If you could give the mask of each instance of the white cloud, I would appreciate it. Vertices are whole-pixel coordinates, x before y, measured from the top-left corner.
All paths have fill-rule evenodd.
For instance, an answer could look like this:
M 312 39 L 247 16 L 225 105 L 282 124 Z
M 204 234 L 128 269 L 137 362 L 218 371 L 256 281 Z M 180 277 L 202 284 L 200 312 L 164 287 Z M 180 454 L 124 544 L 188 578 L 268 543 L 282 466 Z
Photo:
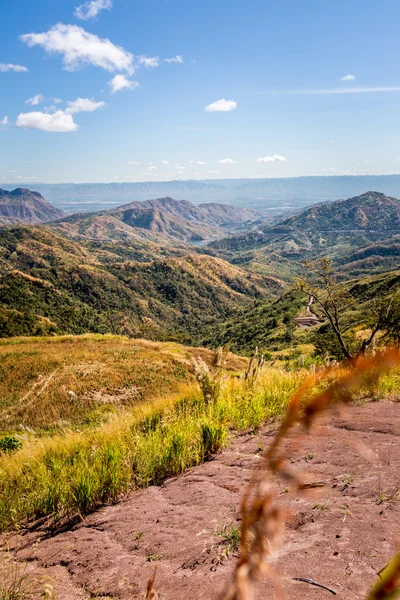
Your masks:
M 174 165 L 176 166 L 176 170 L 178 171 L 182 171 L 182 172 L 188 169 L 184 166 L 180 165 Z
M 208 174 L 212 175 L 210 174 L 217 174 L 220 172 L 217 170 L 209 170 L 211 171 L 207 171 L 206 174 L 206 175 Z
M 128 79 L 125 75 L 121 74 L 117 74 L 108 84 L 111 88 L 111 93 L 114 94 L 118 91 L 125 89 L 129 89 L 133 90 L 140 86 L 139 82 Z
M 137 161 L 130 161 L 126 164 L 131 165 L 139 165 L 139 162 Z
M 124 71 L 130 74 L 134 73 L 133 62 L 133 55 L 120 46 L 116 46 L 109 39 L 102 39 L 78 26 L 59 23 L 46 32 L 40 33 L 31 33 L 20 36 L 21 41 L 25 42 L 29 47 L 40 46 L 49 54 L 62 54 L 64 67 L 69 72 L 88 64 L 105 69 L 110 72 L 117 71 Z
M 27 67 L 16 64 L 7 63 L 0 63 L 0 72 L 7 72 L 11 71 L 18 72 L 25 72 L 29 71 Z
M 157 167 L 155 166 L 149 166 L 148 169 L 149 172 L 156 171 L 157 169 Z
M 113 4 L 113 0 L 90 0 L 79 6 L 75 8 L 74 15 L 78 18 L 82 20 L 88 20 L 96 18 L 99 13 L 103 10 L 110 10 Z
M 225 158 L 218 161 L 219 164 L 236 164 L 237 161 L 232 160 L 234 159 L 229 158 Z
M 278 155 L 271 155 L 273 156 L 269 156 L 261 157 L 257 158 L 255 162 L 260 163 L 279 162 L 283 162 L 287 160 L 285 157 Z
M 78 130 L 78 126 L 74 121 L 73 116 L 60 110 L 51 114 L 40 112 L 20 113 L 17 118 L 16 125 L 18 127 L 30 129 L 37 129 L 49 132 L 70 132 Z
M 351 74 L 347 74 L 340 78 L 341 81 L 355 81 L 356 79 L 355 75 Z
M 169 58 L 165 58 L 163 62 L 170 64 L 173 63 L 177 63 L 182 64 L 183 62 L 183 57 L 179 55 L 175 56 L 177 57 Z
M 79 98 L 74 101 L 67 101 L 67 107 L 64 112 L 71 115 L 82 112 L 92 112 L 101 108 L 105 106 L 105 102 L 96 102 L 92 100 L 85 98 Z
M 156 57 L 139 56 L 137 59 L 138 64 L 142 65 L 146 67 L 151 68 L 158 67 L 159 65 L 159 59 L 160 58 Z
M 208 112 L 228 112 L 236 109 L 237 107 L 237 102 L 230 100 L 221 99 L 217 101 L 210 104 L 205 107 L 205 111 Z
M 33 97 L 26 100 L 25 103 L 30 105 L 35 106 L 44 101 L 45 99 L 44 95 L 42 94 L 38 94 L 34 96 Z
M 0 121 L 0 131 L 5 131 L 7 129 L 9 122 L 8 116 L 6 116 L 1 120 Z
M 169 165 L 169 161 L 166 160 L 162 160 L 160 164 L 165 165 Z
M 205 165 L 209 164 L 209 163 L 202 161 L 197 161 L 196 164 L 199 165 Z

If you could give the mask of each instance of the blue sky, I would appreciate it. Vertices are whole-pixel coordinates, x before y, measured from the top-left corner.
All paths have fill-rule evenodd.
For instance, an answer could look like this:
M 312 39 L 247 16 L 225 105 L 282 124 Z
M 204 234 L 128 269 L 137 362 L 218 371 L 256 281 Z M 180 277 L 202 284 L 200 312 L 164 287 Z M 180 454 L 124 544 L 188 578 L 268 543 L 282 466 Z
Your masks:
M 159 181 L 174 179 L 242 177 L 271 177 L 400 172 L 400 37 L 400 3 L 396 0 L 91 0 L 87 3 L 76 0 L 2 0 L 0 10 L 0 183 L 16 182 L 33 187 L 36 182 Z

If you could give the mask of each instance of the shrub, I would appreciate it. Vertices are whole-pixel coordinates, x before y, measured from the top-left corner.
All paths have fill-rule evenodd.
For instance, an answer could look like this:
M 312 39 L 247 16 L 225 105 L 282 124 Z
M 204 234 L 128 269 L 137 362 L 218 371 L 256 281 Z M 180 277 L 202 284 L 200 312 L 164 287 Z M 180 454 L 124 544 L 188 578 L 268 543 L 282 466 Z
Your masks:
M 1 439 L 0 440 L 0 451 L 6 453 L 10 453 L 15 452 L 21 448 L 22 448 L 22 442 L 17 438 L 13 436 L 7 436 Z

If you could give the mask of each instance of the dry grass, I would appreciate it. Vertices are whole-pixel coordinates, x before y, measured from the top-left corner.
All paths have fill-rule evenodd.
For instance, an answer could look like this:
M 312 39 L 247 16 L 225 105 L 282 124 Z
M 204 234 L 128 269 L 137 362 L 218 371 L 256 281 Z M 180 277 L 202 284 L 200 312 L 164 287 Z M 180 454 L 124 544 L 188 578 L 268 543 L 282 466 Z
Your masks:
M 0 557 L 0 600 L 33 600 L 43 598 L 50 600 L 56 600 L 53 584 L 47 577 L 39 575 L 35 569 L 30 563 L 16 561 L 11 551 L 7 550 L 1 550 Z
M 120 407 L 145 402 L 156 396 L 167 395 L 176 391 L 180 384 L 195 380 L 190 374 L 191 357 L 200 353 L 207 362 L 212 358 L 211 350 L 186 348 L 175 343 L 158 343 L 113 336 L 85 335 L 81 336 L 63 336 L 51 338 L 14 338 L 0 342 L 0 428 L 4 431 L 16 431 L 20 428 L 53 431 L 78 426 L 100 424 L 111 412 L 117 412 Z M 243 368 L 247 361 L 230 355 L 227 367 L 232 369 Z
M 221 381 L 220 394 L 211 401 L 200 392 L 196 382 L 184 384 L 177 394 L 162 397 L 146 404 L 140 404 L 112 415 L 106 423 L 98 427 L 81 431 L 68 431 L 51 436 L 40 437 L 32 436 L 24 440 L 23 448 L 12 454 L 0 456 L 0 528 L 16 527 L 23 521 L 49 515 L 55 519 L 75 517 L 118 497 L 128 489 L 159 483 L 168 476 L 179 474 L 187 468 L 198 464 L 227 444 L 230 429 L 237 431 L 258 427 L 268 419 L 283 413 L 290 397 L 304 376 L 302 372 L 287 373 L 277 369 L 265 370 L 251 387 L 243 378 L 228 377 Z

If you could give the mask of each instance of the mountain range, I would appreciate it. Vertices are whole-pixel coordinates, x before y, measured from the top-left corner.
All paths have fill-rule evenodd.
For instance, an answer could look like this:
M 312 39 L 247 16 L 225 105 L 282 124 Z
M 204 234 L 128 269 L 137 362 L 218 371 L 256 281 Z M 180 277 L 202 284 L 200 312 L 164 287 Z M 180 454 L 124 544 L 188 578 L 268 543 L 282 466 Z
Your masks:
M 229 233 L 249 229 L 252 225 L 265 219 L 265 214 L 256 210 L 215 203 L 195 205 L 185 200 L 175 200 L 169 197 L 139 202 L 135 201 L 113 209 L 91 213 L 78 213 L 68 216 L 62 211 L 54 207 L 43 198 L 40 193 L 24 189 L 18 189 L 8 192 L 0 189 L 0 226 L 22 223 L 41 223 L 54 221 L 50 226 L 62 235 L 75 239 L 110 240 L 134 240 L 139 237 L 158 242 L 163 239 L 166 244 L 170 239 L 194 242 L 213 237 L 221 237 Z
M 343 277 L 365 273 L 378 273 L 397 267 L 400 238 L 400 201 L 378 192 L 367 192 L 357 197 L 320 204 L 309 208 L 276 224 L 266 223 L 257 226 L 243 235 L 236 235 L 217 240 L 208 245 L 208 249 L 227 260 L 261 273 L 289 280 L 301 269 L 301 261 L 326 256 L 339 266 Z
M 331 258 L 342 280 L 351 280 L 362 289 L 365 276 L 386 276 L 398 270 L 400 253 L 400 201 L 379 192 L 367 192 L 355 197 L 314 205 L 289 217 L 274 220 L 265 219 L 265 213 L 235 206 L 207 203 L 198 205 L 168 197 L 140 202 L 135 201 L 113 209 L 66 216 L 50 205 L 38 194 L 25 189 L 3 194 L 6 215 L 2 216 L 7 226 L 0 227 L 0 336 L 58 332 L 82 333 L 87 331 L 120 333 L 157 339 L 174 339 L 186 342 L 212 344 L 212 340 L 233 341 L 236 349 L 249 351 L 254 340 L 278 346 L 291 338 L 295 316 L 302 309 L 303 301 L 289 292 L 292 279 L 301 271 L 303 259 Z M 27 225 L 10 225 L 13 219 L 25 218 L 48 221 L 55 209 L 56 220 Z M 217 240 L 205 244 L 211 236 Z M 396 274 L 392 281 L 400 282 Z
M 60 220 L 52 225 L 53 229 L 74 239 L 78 239 L 82 237 L 101 240 L 108 239 L 132 239 L 138 236 L 159 242 L 162 238 L 166 244 L 170 239 L 193 242 L 213 237 L 221 237 L 229 233 L 249 229 L 252 225 L 265 219 L 265 214 L 259 211 L 223 204 L 211 203 L 196 205 L 185 200 L 177 200 L 168 197 L 140 202 L 135 201 L 117 208 L 93 213 L 78 213 Z
M 190 180 L 186 181 L 119 183 L 49 184 L 39 183 L 35 184 L 35 189 L 56 206 L 69 213 L 103 210 L 134 201 L 142 201 L 151 198 L 172 197 L 176 199 L 185 199 L 197 204 L 207 202 L 227 203 L 242 206 L 248 206 L 258 209 L 270 209 L 273 214 L 296 208 L 300 209 L 315 203 L 360 195 L 367 190 L 384 190 L 386 194 L 400 198 L 400 175 L 355 175 L 311 176 L 287 178 Z M 4 189 L 13 190 L 13 184 L 2 184 Z

